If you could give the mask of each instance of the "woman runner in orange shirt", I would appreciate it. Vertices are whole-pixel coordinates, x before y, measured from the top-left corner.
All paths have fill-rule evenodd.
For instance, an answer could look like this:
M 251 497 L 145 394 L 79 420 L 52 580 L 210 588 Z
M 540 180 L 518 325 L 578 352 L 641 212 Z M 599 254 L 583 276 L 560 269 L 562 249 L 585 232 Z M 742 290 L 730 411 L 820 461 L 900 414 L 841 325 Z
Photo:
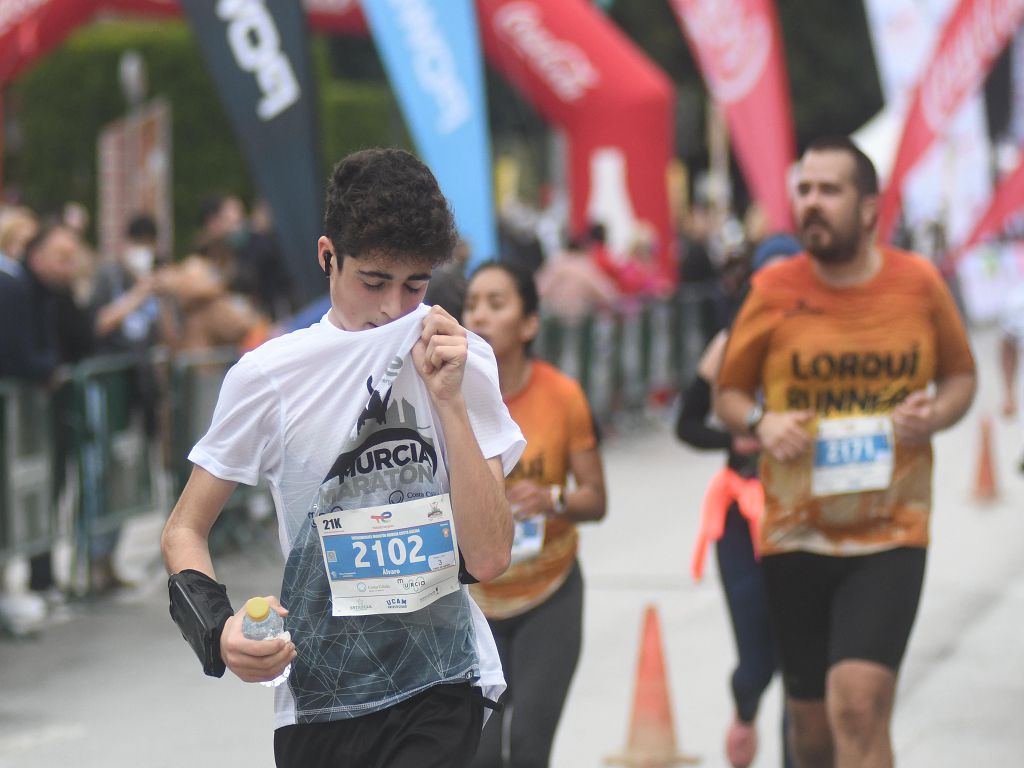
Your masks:
M 577 559 L 577 522 L 602 520 L 606 507 L 603 469 L 589 406 L 580 385 L 547 363 L 531 358 L 528 347 L 539 331 L 538 294 L 531 275 L 510 265 L 489 262 L 478 269 L 470 279 L 463 317 L 465 327 L 483 337 L 491 346 L 497 360 L 501 393 L 511 415 L 528 441 L 524 454 L 507 480 L 506 491 L 517 523 L 512 565 L 499 579 L 470 587 L 474 598 L 487 617 L 497 645 L 508 686 L 502 712 L 491 718 L 484 730 L 473 767 L 547 766 L 557 725 L 581 649 L 583 586 Z M 502 742 L 510 743 L 510 763 L 503 763 Z M 566 483 L 570 473 L 575 482 L 571 490 Z

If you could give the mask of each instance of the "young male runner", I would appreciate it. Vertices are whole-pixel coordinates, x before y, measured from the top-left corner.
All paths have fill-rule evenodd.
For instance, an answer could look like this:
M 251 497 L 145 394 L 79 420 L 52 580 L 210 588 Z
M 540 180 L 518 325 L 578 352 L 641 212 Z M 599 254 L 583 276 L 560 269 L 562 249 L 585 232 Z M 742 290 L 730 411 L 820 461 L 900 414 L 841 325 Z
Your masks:
M 931 435 L 958 422 L 969 406 L 975 390 L 974 364 L 962 322 L 939 273 L 922 257 L 875 243 L 878 182 L 870 160 L 846 137 L 813 141 L 802 159 L 796 194 L 796 212 L 805 253 L 760 272 L 733 328 L 719 377 L 718 415 L 734 433 L 755 435 L 763 445 L 761 476 L 767 496 L 762 535 L 763 567 L 770 608 L 777 632 L 789 708 L 794 762 L 801 768 L 828 766 L 871 768 L 893 765 L 889 729 L 898 672 L 917 609 L 923 579 L 931 502 Z M 763 390 L 763 409 L 755 397 Z
M 272 680 L 290 663 L 291 675 L 275 694 L 275 753 L 278 766 L 460 766 L 470 761 L 480 736 L 484 698 L 496 699 L 504 685 L 490 632 L 461 582 L 496 578 L 509 564 L 513 525 L 503 490 L 504 475 L 516 464 L 525 442 L 501 400 L 494 357 L 486 343 L 467 332 L 445 311 L 420 305 L 433 267 L 449 259 L 456 240 L 451 212 L 430 171 L 408 152 L 366 149 L 337 164 L 327 190 L 325 233 L 316 243 L 319 262 L 330 282 L 331 309 L 318 324 L 271 341 L 245 356 L 226 377 L 209 431 L 189 454 L 196 467 L 165 528 L 161 544 L 170 579 L 172 614 L 210 674 L 222 674 L 225 665 L 244 681 Z M 217 585 L 207 543 L 208 531 L 237 483 L 253 484 L 262 476 L 269 482 L 276 506 L 285 565 L 281 598 L 291 641 L 249 641 L 242 636 L 242 611 L 232 615 L 223 586 Z

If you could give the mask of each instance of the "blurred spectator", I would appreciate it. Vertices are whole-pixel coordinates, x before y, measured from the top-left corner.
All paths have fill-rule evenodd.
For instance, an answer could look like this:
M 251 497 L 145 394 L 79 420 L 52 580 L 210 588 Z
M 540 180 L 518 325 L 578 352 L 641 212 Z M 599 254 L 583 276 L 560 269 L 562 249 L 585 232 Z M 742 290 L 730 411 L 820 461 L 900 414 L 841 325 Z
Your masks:
M 716 325 L 719 330 L 729 326 L 746 296 L 753 263 L 752 249 L 748 243 L 742 242 L 731 246 L 724 252 L 722 265 L 719 274 L 719 302 L 716 320 Z
M 751 243 L 757 243 L 761 241 L 769 235 L 769 223 L 763 208 L 757 203 L 753 202 L 747 208 L 743 216 L 743 223 L 742 223 L 745 239 Z
M 253 207 L 247 228 L 243 227 L 231 235 L 236 241 L 236 277 L 232 288 L 250 297 L 259 311 L 274 320 L 286 317 L 294 311 L 297 305 L 294 295 L 292 280 L 273 225 L 272 211 L 265 200 L 259 200 Z
M 708 245 L 712 230 L 712 219 L 710 210 L 703 204 L 694 204 L 686 214 L 680 236 L 680 282 L 685 283 L 712 281 L 718 276 L 710 257 Z
M 104 263 L 97 272 L 91 305 L 95 316 L 96 351 L 100 354 L 131 354 L 135 359 L 131 379 L 131 405 L 141 413 L 146 434 L 151 438 L 156 435 L 160 390 L 155 370 L 149 357 L 150 350 L 162 342 L 163 312 L 160 299 L 156 293 L 157 279 L 153 271 L 157 260 L 157 227 L 154 219 L 148 214 L 138 214 L 128 223 L 125 242 L 117 259 Z M 94 592 L 102 593 L 130 585 L 118 576 L 113 565 L 113 554 L 119 535 L 119 528 L 94 537 L 90 544 L 90 583 Z M 104 505 L 102 488 L 97 494 L 86 497 L 89 513 L 99 515 Z
M 591 223 L 587 233 L 587 248 L 591 259 L 595 266 L 609 278 L 615 281 L 618 270 L 618 264 L 607 245 L 607 233 L 605 225 L 601 223 Z
M 59 365 L 78 362 L 90 353 L 93 345 L 92 318 L 76 305 L 71 294 L 71 286 L 79 271 L 78 260 L 81 255 L 81 242 L 72 230 L 62 224 L 52 224 L 44 227 L 26 246 L 24 260 L 24 280 L 27 309 L 17 327 L 29 342 L 27 359 L 23 361 L 24 367 L 8 374 L 33 381 L 55 383 L 54 375 Z M 66 420 L 64 400 L 58 397 L 54 402 L 56 454 L 54 501 L 58 498 L 64 481 L 64 459 L 70 447 L 66 429 L 62 428 Z M 53 575 L 51 554 L 47 552 L 30 559 L 30 589 L 56 599 L 58 595 Z
M 194 243 L 195 251 L 208 259 L 226 283 L 230 285 L 235 281 L 238 267 L 238 252 L 245 238 L 245 209 L 241 200 L 235 195 L 212 194 L 201 202 L 197 218 L 199 229 Z
M 62 225 L 49 225 L 27 242 L 22 265 L 8 259 L 0 287 L 0 311 L 4 320 L 0 324 L 0 376 L 48 384 L 59 364 L 78 361 L 88 354 L 92 345 L 91 323 L 73 301 L 69 288 L 78 273 L 79 241 L 73 232 Z
M 513 264 L 533 274 L 540 268 L 544 261 L 544 255 L 541 243 L 534 229 L 530 226 L 525 226 L 523 222 L 510 218 L 503 212 L 498 221 L 498 231 L 500 258 L 500 262 Z
M 38 233 L 38 222 L 34 214 L 30 209 L 22 207 L 11 207 L 0 212 L 0 259 L 5 257 L 20 262 L 23 257 L 25 246 Z
M 423 300 L 426 305 L 439 305 L 455 318 L 461 318 L 467 287 L 466 271 L 470 256 L 470 249 L 467 241 L 460 239 L 453 251 L 452 260 L 434 269 Z
M 148 434 L 153 436 L 156 425 L 157 383 L 147 355 L 153 347 L 163 342 L 166 317 L 157 293 L 158 277 L 153 273 L 157 258 L 157 230 L 155 220 L 148 214 L 138 214 L 128 223 L 125 243 L 117 259 L 103 264 L 97 272 L 92 304 L 95 320 L 96 351 L 101 354 L 129 353 L 136 356 L 138 363 L 134 384 L 134 401 L 141 406 Z
M 71 292 L 76 304 L 80 306 L 88 306 L 92 301 L 93 282 L 99 261 L 98 255 L 88 242 L 88 234 L 91 218 L 88 210 L 83 204 L 76 202 L 68 202 L 63 207 L 60 219 L 60 223 L 71 231 L 76 237 L 79 251 L 75 258 L 76 272 L 71 285 Z
M 637 221 L 634 235 L 629 247 L 628 258 L 620 265 L 618 282 L 622 292 L 628 295 L 646 297 L 664 296 L 670 292 L 672 286 L 668 279 L 659 273 L 655 260 L 657 245 L 657 236 L 653 227 L 646 222 Z
M 245 209 L 241 199 L 234 195 L 214 194 L 207 197 L 201 202 L 197 218 L 199 227 L 195 245 L 197 251 L 204 252 L 212 245 L 224 242 L 236 246 L 240 241 L 236 240 L 232 242 L 238 232 L 242 231 L 245 223 Z
M 200 207 L 198 219 L 200 230 L 196 239 L 196 251 L 207 258 L 229 290 L 246 297 L 261 314 L 273 319 L 286 317 L 295 309 L 296 303 L 293 294 L 293 283 L 273 227 L 272 213 L 265 201 L 258 201 L 253 209 L 251 218 L 247 221 L 243 203 L 238 197 L 231 195 L 213 195 L 206 199 Z
M 793 235 L 786 233 L 778 233 L 769 235 L 760 240 L 754 248 L 752 258 L 752 267 L 753 271 L 759 270 L 770 262 L 778 258 L 792 256 L 798 254 L 803 248 L 799 240 Z
M 639 221 L 628 251 L 624 258 L 618 258 L 610 250 L 607 244 L 606 227 L 601 223 L 592 223 L 589 230 L 589 250 L 592 261 L 603 273 L 614 281 L 619 291 L 623 296 L 638 297 L 659 295 L 667 291 L 669 287 L 666 281 L 657 274 L 653 264 L 653 259 L 655 248 L 655 237 L 653 228 Z
M 544 310 L 566 320 L 575 321 L 601 310 L 612 309 L 620 297 L 616 283 L 600 270 L 591 259 L 583 243 L 579 240 L 571 239 L 564 251 L 542 268 L 537 275 L 537 284 Z
M 79 238 L 84 241 L 87 236 L 87 234 L 91 219 L 88 209 L 83 204 L 76 202 L 69 202 L 64 205 L 61 217 L 61 222 Z
M 181 351 L 194 351 L 230 345 L 246 348 L 254 346 L 266 336 L 270 325 L 252 306 L 248 299 L 229 290 L 227 282 L 211 261 L 202 255 L 195 254 L 161 271 L 159 288 L 176 301 L 180 326 L 175 331 L 174 348 Z

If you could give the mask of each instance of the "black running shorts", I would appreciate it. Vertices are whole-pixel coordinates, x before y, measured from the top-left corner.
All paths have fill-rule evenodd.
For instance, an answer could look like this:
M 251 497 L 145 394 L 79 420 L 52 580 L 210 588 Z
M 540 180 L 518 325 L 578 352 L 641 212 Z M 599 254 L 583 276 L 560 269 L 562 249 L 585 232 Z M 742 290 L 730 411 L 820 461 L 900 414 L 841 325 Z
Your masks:
M 476 751 L 483 723 L 484 700 L 479 687 L 464 683 L 438 685 L 382 711 L 355 718 L 322 723 L 285 726 L 277 729 L 273 737 L 277 768 L 454 768 L 468 765 Z
M 799 552 L 771 555 L 763 558 L 765 584 L 787 695 L 795 699 L 818 700 L 825 698 L 827 669 L 840 661 L 857 659 L 874 662 L 898 672 L 916 615 L 925 572 L 926 548 L 899 548 L 864 556 L 838 557 Z

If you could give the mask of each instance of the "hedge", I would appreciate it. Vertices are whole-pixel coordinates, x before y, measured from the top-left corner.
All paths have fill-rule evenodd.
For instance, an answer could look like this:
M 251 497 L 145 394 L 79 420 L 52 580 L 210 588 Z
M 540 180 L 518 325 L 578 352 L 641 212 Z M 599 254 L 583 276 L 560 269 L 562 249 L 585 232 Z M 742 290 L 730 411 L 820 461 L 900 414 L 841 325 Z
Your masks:
M 177 21 L 141 22 L 102 21 L 83 28 L 16 82 L 6 95 L 7 116 L 17 126 L 15 140 L 7 143 L 5 162 L 5 184 L 18 189 L 24 202 L 41 212 L 56 211 L 68 200 L 80 201 L 96 214 L 96 138 L 104 125 L 124 115 L 127 107 L 118 81 L 118 63 L 124 50 L 136 49 L 146 61 L 148 94 L 169 100 L 172 118 L 173 196 L 176 254 L 184 253 L 195 236 L 195 215 L 202 198 L 213 192 L 232 192 L 251 200 L 255 190 L 212 81 L 205 71 L 200 51 L 187 25 Z M 331 79 L 323 41 L 314 40 L 313 60 L 319 86 L 319 118 L 325 179 L 332 163 L 345 153 L 361 147 L 385 144 L 411 146 L 387 83 L 354 83 Z

